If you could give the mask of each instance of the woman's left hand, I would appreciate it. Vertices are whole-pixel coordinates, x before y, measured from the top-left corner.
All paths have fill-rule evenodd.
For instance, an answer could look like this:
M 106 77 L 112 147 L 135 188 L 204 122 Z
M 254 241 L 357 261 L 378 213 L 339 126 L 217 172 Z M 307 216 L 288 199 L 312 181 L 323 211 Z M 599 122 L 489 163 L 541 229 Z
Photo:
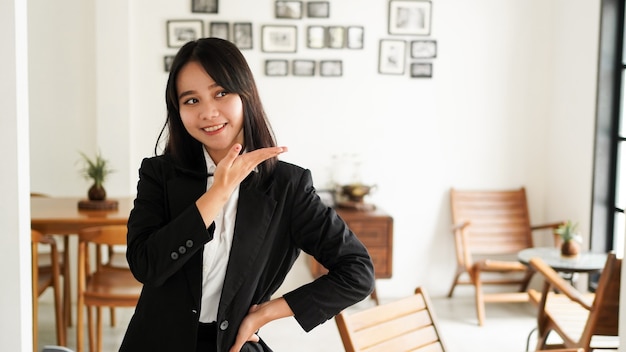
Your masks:
M 260 328 L 269 322 L 278 319 L 295 315 L 283 297 L 280 297 L 258 305 L 253 305 L 249 310 L 247 315 L 243 320 L 239 328 L 235 342 L 229 351 L 230 352 L 240 352 L 241 349 L 246 342 L 259 342 L 260 338 L 256 333 Z
M 253 305 L 249 310 L 249 314 L 245 317 L 241 324 L 234 344 L 231 348 L 229 352 L 239 352 L 243 346 L 247 342 L 259 342 L 260 339 L 256 333 L 262 325 L 256 326 L 258 325 L 255 313 L 259 310 L 259 305 Z

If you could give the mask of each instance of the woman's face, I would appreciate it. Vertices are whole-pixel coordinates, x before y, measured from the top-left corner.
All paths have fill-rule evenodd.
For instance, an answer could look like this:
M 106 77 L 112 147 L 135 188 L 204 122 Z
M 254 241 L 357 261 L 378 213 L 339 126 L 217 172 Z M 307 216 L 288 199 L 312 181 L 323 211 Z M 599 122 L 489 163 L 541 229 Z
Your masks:
M 183 66 L 179 73 L 176 83 L 178 95 L 179 109 L 183 124 L 190 135 L 203 144 L 216 164 L 223 158 L 235 143 L 243 144 L 243 106 L 240 95 L 226 91 L 210 77 L 199 62 L 191 61 Z

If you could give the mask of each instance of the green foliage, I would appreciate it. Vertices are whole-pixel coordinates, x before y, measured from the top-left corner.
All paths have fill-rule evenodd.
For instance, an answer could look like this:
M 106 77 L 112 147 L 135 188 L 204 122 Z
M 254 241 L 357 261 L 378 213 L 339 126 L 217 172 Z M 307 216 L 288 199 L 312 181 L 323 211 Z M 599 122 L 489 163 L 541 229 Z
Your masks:
M 569 241 L 574 240 L 576 239 L 578 235 L 577 231 L 578 223 L 575 223 L 570 220 L 567 220 L 564 224 L 560 225 L 555 231 L 558 235 L 560 235 L 563 241 L 565 242 Z
M 110 173 L 115 172 L 109 166 L 109 161 L 103 158 L 100 152 L 97 153 L 94 159 L 89 158 L 87 155 L 82 152 L 79 152 L 82 157 L 83 164 L 83 168 L 81 169 L 81 173 L 85 179 L 89 180 L 91 179 L 97 187 L 101 187 L 103 184 L 106 178 Z

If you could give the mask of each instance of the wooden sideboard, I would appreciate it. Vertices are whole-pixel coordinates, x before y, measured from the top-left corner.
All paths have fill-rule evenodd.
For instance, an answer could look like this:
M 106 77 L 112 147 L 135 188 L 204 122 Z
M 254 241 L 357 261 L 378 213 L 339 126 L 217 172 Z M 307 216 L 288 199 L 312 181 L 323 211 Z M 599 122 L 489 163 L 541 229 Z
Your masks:
M 345 208 L 336 208 L 337 213 L 346 222 L 348 226 L 368 249 L 374 265 L 375 273 L 375 278 L 390 278 L 392 274 L 393 230 L 393 218 L 380 209 L 370 210 L 360 210 Z M 312 257 L 309 257 L 309 265 L 311 273 L 315 277 L 319 277 L 328 271 Z

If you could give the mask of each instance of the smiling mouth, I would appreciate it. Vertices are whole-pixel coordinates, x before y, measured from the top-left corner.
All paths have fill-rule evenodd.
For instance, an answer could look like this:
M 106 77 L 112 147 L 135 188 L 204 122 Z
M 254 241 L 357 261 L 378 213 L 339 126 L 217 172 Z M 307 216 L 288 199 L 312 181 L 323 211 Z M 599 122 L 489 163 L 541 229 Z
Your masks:
M 224 124 L 221 124 L 217 125 L 204 128 L 202 128 L 203 131 L 208 132 L 214 132 L 224 127 L 226 125 Z

